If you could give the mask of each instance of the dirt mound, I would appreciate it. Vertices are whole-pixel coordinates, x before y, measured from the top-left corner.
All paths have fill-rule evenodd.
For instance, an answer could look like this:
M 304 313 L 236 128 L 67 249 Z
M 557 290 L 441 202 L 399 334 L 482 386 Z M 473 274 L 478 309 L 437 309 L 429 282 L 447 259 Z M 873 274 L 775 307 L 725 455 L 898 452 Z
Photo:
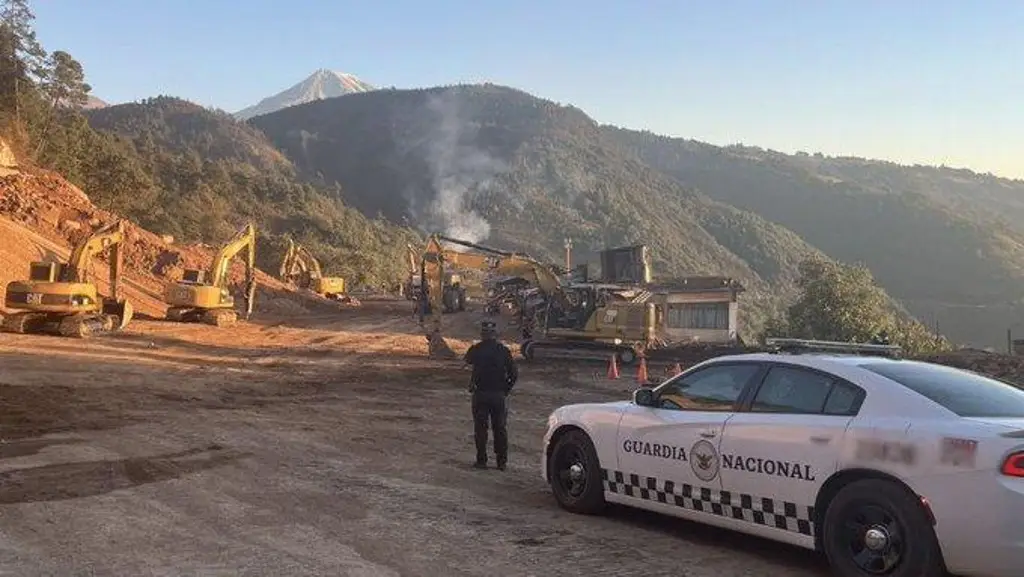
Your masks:
M 61 248 L 60 254 L 46 254 L 42 260 L 66 259 L 68 247 L 84 239 L 99 227 L 119 217 L 93 205 L 86 194 L 56 174 L 37 171 L 33 173 L 18 173 L 0 176 L 0 216 L 26 228 Z M 216 250 L 204 246 L 171 244 L 164 238 L 132 224 L 128 224 L 124 260 L 127 279 L 144 294 L 135 309 L 142 313 L 161 316 L 165 308 L 160 299 L 163 286 L 169 281 L 180 280 L 185 269 L 207 269 Z M 276 300 L 270 308 L 276 311 L 283 307 L 278 301 L 286 300 L 288 313 L 295 314 L 306 311 L 311 300 L 291 291 L 285 284 L 261 271 L 257 271 L 258 294 Z M 229 273 L 233 291 L 240 296 L 244 277 L 244 265 L 236 260 L 231 266 Z M 25 242 L 24 232 L 5 230 L 1 251 Z M 17 271 L 8 266 L 0 271 L 0 281 L 7 282 L 24 276 L 28 269 L 26 261 Z M 106 269 L 94 271 L 101 290 L 107 290 L 105 283 Z M 8 264 L 25 259 L 7 258 Z M 256 310 L 263 309 L 258 296 Z

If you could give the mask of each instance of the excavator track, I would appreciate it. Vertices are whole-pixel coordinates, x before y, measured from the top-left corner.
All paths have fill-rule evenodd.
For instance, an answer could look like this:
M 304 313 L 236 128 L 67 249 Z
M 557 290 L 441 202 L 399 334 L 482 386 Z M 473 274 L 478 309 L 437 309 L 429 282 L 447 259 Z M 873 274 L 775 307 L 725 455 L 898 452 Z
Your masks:
M 101 333 L 113 332 L 119 325 L 121 320 L 116 316 L 104 314 L 93 314 L 89 313 L 65 315 L 51 315 L 43 313 L 24 312 L 11 315 L 4 318 L 2 328 L 3 332 L 23 334 L 42 334 L 73 338 L 86 338 Z
M 235 324 L 238 319 L 238 315 L 236 311 L 232 309 L 202 309 L 187 307 L 169 307 L 165 314 L 165 319 L 172 322 L 195 323 L 201 323 L 213 326 L 222 327 L 229 326 Z
M 238 317 L 236 311 L 229 309 L 213 309 L 203 312 L 201 319 L 202 323 L 214 326 L 221 327 L 230 326 L 236 324 Z
M 198 320 L 198 313 L 193 309 L 185 307 L 170 307 L 166 310 L 165 319 L 172 322 L 194 322 Z
M 3 332 L 21 334 L 40 334 L 46 332 L 47 318 L 49 316 L 44 313 L 24 312 L 17 312 L 4 317 L 0 328 Z
M 100 333 L 111 332 L 117 324 L 117 319 L 109 315 L 102 314 L 98 315 L 70 315 L 62 318 L 58 326 L 57 331 L 60 336 L 75 338 L 86 338 L 95 334 Z
M 520 345 L 520 354 L 525 360 L 530 361 L 549 359 L 565 359 L 599 361 L 608 362 L 613 354 L 620 366 L 629 366 L 637 362 L 638 356 L 634 349 L 627 345 L 617 345 L 583 341 L 575 342 L 526 340 Z

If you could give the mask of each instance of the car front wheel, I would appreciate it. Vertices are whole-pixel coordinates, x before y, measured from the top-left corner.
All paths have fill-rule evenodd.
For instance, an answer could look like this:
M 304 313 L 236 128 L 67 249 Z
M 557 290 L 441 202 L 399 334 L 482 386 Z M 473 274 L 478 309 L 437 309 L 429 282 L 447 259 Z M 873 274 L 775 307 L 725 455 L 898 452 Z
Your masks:
M 934 532 L 921 504 L 909 491 L 895 483 L 883 480 L 868 479 L 854 482 L 841 489 L 828 506 L 825 514 L 822 541 L 826 555 L 836 575 L 843 577 L 942 577 L 946 573 Z
M 588 435 L 579 430 L 573 430 L 563 435 L 557 440 L 548 460 L 549 482 L 556 499 L 561 507 L 571 512 L 585 514 L 595 514 L 601 512 L 605 505 L 602 474 L 596 451 Z

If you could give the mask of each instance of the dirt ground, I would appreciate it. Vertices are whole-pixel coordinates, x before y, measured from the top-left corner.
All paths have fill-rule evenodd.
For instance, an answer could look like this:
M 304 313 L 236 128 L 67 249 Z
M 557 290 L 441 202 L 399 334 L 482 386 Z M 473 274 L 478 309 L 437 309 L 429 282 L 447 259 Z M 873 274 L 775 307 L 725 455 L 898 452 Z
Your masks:
M 827 576 L 822 560 L 793 548 L 649 514 L 618 510 L 603 518 L 577 517 L 558 508 L 538 472 L 540 443 L 548 412 L 562 403 L 622 398 L 632 387 L 629 378 L 611 382 L 597 376 L 601 367 L 524 365 L 521 383 L 511 398 L 511 463 L 506 472 L 474 470 L 466 370 L 454 363 L 426 360 L 424 342 L 405 302 L 365 301 L 362 307 L 294 319 L 265 315 L 231 329 L 150 321 L 136 321 L 123 333 L 85 341 L 0 333 L 0 575 L 284 575 L 379 576 L 532 575 Z
M 526 365 L 510 403 L 511 462 L 507 472 L 474 470 L 467 370 L 458 363 L 426 360 L 426 343 L 406 301 L 365 300 L 351 309 L 300 293 L 261 273 L 255 318 L 230 329 L 162 322 L 161 287 L 187 267 L 206 267 L 212 254 L 208 247 L 183 246 L 132 226 L 126 252 L 126 295 L 134 304 L 137 319 L 123 333 L 82 340 L 0 333 L 0 575 L 104 576 L 252 575 L 403 576 L 659 575 L 728 577 L 774 575 L 785 577 L 828 575 L 823 562 L 813 554 L 785 546 L 644 513 L 616 509 L 601 518 L 575 516 L 559 509 L 539 473 L 539 451 L 547 414 L 562 403 L 623 399 L 633 387 L 630 379 L 604 380 L 604 367 L 559 361 Z M 69 246 L 113 216 L 93 207 L 85 195 L 56 176 L 15 174 L 0 179 L 0 284 L 24 277 L 32 260 L 66 259 Z M 474 312 L 447 319 L 452 348 L 463 351 L 473 331 Z M 97 285 L 106 294 L 105 265 L 96 263 Z M 232 278 L 241 279 L 240 264 L 235 263 Z

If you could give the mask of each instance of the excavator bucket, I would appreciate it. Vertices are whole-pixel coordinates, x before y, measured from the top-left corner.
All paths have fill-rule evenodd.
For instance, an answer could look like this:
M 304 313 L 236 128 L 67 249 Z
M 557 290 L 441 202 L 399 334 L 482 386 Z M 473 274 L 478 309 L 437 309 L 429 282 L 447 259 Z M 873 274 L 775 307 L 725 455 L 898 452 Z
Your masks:
M 253 312 L 256 293 L 256 285 L 255 281 L 247 283 L 245 294 L 245 319 L 249 320 Z
M 428 355 L 430 358 L 445 359 L 453 359 L 457 357 L 456 353 L 449 346 L 440 333 L 435 331 L 428 338 Z
M 103 313 L 110 316 L 115 317 L 114 322 L 113 330 L 122 330 L 129 324 L 133 317 L 134 311 L 130 301 L 126 299 L 119 301 L 109 300 L 104 303 L 103 308 Z

